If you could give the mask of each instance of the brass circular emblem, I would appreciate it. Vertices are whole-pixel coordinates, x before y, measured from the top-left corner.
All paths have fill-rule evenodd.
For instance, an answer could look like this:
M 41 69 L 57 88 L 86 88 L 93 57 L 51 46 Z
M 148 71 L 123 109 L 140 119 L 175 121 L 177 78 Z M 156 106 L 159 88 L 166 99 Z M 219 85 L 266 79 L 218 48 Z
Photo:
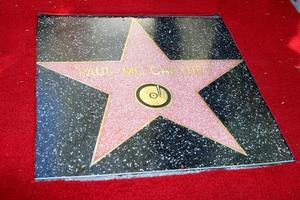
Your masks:
M 171 95 L 169 91 L 164 87 L 160 85 L 156 84 L 144 84 L 138 88 L 136 92 L 136 96 L 139 102 L 146 106 L 153 108 L 160 108 L 165 106 L 169 104 L 171 100 Z

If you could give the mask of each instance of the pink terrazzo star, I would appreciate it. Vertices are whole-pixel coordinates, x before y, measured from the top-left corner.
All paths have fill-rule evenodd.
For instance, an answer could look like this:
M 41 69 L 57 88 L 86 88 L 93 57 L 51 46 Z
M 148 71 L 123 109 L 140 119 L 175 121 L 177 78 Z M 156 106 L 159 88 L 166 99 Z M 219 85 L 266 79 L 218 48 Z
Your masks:
M 144 30 L 136 20 L 132 20 L 122 57 L 120 61 L 94 61 L 72 62 L 39 62 L 38 64 L 53 71 L 78 81 L 109 94 L 109 98 L 106 107 L 91 163 L 93 165 L 135 134 L 147 124 L 157 117 L 162 116 L 194 131 L 206 137 L 245 155 L 245 152 L 201 97 L 198 92 L 212 82 L 239 64 L 242 60 L 169 60 L 168 58 Z M 148 83 L 153 83 L 161 85 L 168 89 L 171 94 L 171 101 L 167 106 L 159 108 L 150 108 L 140 103 L 137 99 L 135 95 L 137 88 L 142 85 Z

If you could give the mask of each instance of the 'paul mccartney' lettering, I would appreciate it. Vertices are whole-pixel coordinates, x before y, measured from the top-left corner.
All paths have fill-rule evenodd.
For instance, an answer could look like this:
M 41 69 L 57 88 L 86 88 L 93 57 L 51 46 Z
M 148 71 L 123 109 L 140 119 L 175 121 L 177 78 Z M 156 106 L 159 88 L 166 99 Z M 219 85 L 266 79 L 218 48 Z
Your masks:
M 112 73 L 109 68 L 104 66 L 105 67 L 88 67 L 83 69 L 79 69 L 79 72 L 80 76 L 86 76 L 90 77 L 101 76 L 110 76 Z
M 136 67 L 122 67 L 121 70 L 122 75 L 127 75 L 125 76 L 130 75 L 128 76 L 133 75 L 139 75 L 139 76 L 144 74 L 144 72 L 138 68 Z
M 211 66 L 207 66 L 207 70 L 200 66 L 199 67 L 191 66 L 183 66 L 180 68 L 176 68 L 165 66 L 154 66 L 148 67 L 147 71 L 143 71 L 141 67 L 122 67 L 115 71 L 106 66 L 102 66 L 104 67 L 92 67 L 80 68 L 78 72 L 81 77 L 94 77 L 109 76 L 114 75 L 114 73 L 123 75 L 124 76 L 141 76 L 149 74 L 150 75 L 174 75 L 177 73 L 187 76 L 201 75 L 205 72 L 202 70 L 208 71 L 208 73 L 211 72 L 212 68 Z
M 171 67 L 151 67 L 150 70 L 151 73 L 155 75 L 167 75 L 174 74 L 176 71 L 176 69 Z

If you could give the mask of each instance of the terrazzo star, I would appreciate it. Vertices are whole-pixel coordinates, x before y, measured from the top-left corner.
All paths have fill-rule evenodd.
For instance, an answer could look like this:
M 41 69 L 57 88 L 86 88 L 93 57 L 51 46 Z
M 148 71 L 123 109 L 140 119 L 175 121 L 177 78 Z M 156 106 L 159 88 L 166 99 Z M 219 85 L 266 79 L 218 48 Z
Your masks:
M 106 107 L 104 117 L 101 124 L 91 163 L 92 166 L 132 136 L 147 124 L 157 117 L 162 116 L 196 132 L 206 137 L 245 155 L 247 154 L 205 102 L 198 94 L 200 90 L 242 62 L 241 60 L 170 60 L 162 51 L 136 20 L 132 20 L 122 56 L 120 61 L 93 61 L 71 62 L 39 62 L 38 64 L 53 71 L 78 81 L 109 94 L 109 98 Z M 183 74 L 173 73 L 166 73 L 162 76 L 158 76 L 152 72 L 154 67 L 159 68 L 173 68 L 175 72 L 189 68 L 197 69 L 202 73 L 187 73 Z M 96 70 L 105 66 L 113 76 L 84 76 L 82 72 L 87 69 Z M 132 66 L 141 66 L 144 76 L 124 76 L 120 72 Z

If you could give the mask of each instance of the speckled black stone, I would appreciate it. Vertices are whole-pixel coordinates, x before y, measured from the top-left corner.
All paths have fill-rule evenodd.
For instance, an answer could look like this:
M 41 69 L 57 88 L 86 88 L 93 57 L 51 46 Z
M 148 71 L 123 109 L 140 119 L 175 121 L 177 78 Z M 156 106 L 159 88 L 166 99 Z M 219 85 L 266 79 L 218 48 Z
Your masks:
M 79 174 L 89 166 L 103 115 L 108 95 L 71 79 L 62 76 L 48 69 L 38 66 L 37 91 L 37 126 L 36 149 L 36 177 L 72 175 Z
M 121 18 L 117 17 L 113 18 L 99 17 L 78 17 L 70 16 L 58 17 L 40 16 L 38 21 L 37 40 L 37 57 L 38 61 L 60 61 L 109 60 L 120 60 L 123 51 L 131 20 L 130 18 Z M 217 17 L 178 17 L 138 18 L 139 22 L 143 27 L 170 59 L 236 59 L 241 57 L 234 43 L 221 18 Z
M 242 155 L 226 147 L 204 137 L 162 117 L 157 118 L 91 168 L 90 163 L 108 96 L 104 93 L 38 65 L 37 70 L 37 127 L 35 171 L 37 180 L 58 179 L 79 179 L 83 180 L 138 176 L 148 176 L 177 173 L 186 173 L 196 170 L 224 167 L 250 167 L 261 165 L 290 162 L 294 159 L 279 131 L 278 127 L 263 99 L 246 65 L 242 63 L 199 92 L 199 93 L 246 152 L 247 156 Z M 80 17 L 66 17 L 40 16 L 38 22 L 38 61 L 58 61 L 119 60 L 122 53 L 130 22 L 130 18 Z M 242 59 L 222 20 L 218 16 L 213 17 L 176 17 L 138 18 L 139 22 L 170 59 Z

